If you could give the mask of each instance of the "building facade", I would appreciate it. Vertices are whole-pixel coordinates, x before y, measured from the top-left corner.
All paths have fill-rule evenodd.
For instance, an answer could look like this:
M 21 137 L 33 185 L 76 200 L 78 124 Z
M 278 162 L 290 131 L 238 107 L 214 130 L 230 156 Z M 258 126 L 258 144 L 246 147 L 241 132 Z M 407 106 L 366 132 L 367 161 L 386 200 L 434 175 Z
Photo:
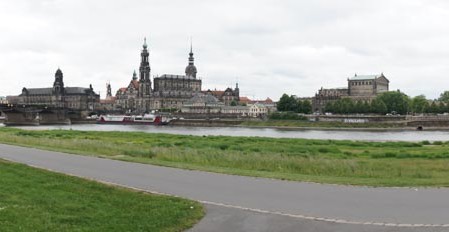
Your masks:
M 211 90 L 203 91 L 203 93 L 212 95 L 218 99 L 223 102 L 228 106 L 232 104 L 238 104 L 240 99 L 240 93 L 238 85 L 238 83 L 236 83 L 236 85 L 235 89 L 233 89 L 229 87 L 224 90 L 225 91 L 215 90 Z
M 194 63 L 194 55 L 192 46 L 191 46 L 188 60 L 188 64 L 185 70 L 185 75 L 164 74 L 153 78 L 154 89 L 152 88 L 152 84 L 150 76 L 151 70 L 149 60 L 149 53 L 147 44 L 145 39 L 141 55 L 141 59 L 139 71 L 140 77 L 138 81 L 135 73 L 128 87 L 121 88 L 117 91 L 116 98 L 116 102 L 117 108 L 128 113 L 141 113 L 148 112 L 152 110 L 156 110 L 173 109 L 180 110 L 184 103 L 190 99 L 196 94 L 200 92 L 202 87 L 202 81 L 197 78 L 197 69 Z
M 114 96 L 112 96 L 112 90 L 111 85 L 112 84 L 108 83 L 106 85 L 107 92 L 106 97 L 105 99 L 100 99 L 100 103 L 98 109 L 100 111 L 110 112 L 116 110 L 116 97 Z
M 327 89 L 323 88 L 319 89 L 318 91 L 312 99 L 312 105 L 314 112 L 318 112 L 323 113 L 325 106 L 329 103 L 346 97 L 352 99 L 356 101 L 366 101 L 370 102 L 380 94 L 389 91 L 389 81 L 382 73 L 378 75 L 359 75 L 355 74 L 354 76 L 347 79 L 348 83 L 348 87 Z
M 58 68 L 55 74 L 55 80 L 52 87 L 46 88 L 23 88 L 21 94 L 15 98 L 15 102 L 12 104 L 37 105 L 61 108 L 77 111 L 94 111 L 99 103 L 100 96 L 94 92 L 91 84 L 89 88 L 77 87 L 66 87 L 64 84 L 62 71 Z

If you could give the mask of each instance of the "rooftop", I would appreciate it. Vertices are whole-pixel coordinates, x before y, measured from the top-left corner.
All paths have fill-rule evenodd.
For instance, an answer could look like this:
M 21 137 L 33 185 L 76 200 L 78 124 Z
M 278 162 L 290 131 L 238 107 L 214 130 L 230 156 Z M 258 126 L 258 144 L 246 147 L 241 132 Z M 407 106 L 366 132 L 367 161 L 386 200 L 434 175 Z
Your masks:
M 357 75 L 357 74 L 354 76 L 349 78 L 349 80 L 373 80 L 378 78 L 382 76 L 383 76 L 383 74 L 369 75 Z
M 155 77 L 155 79 L 159 78 L 160 79 L 184 79 L 195 80 L 197 79 L 191 76 L 180 75 L 168 74 L 163 74 L 163 75 Z

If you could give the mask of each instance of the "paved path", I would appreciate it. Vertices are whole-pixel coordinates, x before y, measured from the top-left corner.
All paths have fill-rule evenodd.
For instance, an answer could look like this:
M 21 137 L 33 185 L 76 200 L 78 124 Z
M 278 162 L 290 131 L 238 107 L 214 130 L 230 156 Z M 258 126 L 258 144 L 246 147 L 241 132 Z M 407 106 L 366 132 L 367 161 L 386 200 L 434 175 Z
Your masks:
M 449 189 L 372 188 L 314 184 L 235 176 L 162 167 L 53 152 L 0 144 L 0 158 L 44 168 L 55 171 L 149 191 L 185 197 L 205 203 L 209 214 L 192 231 L 210 231 L 212 225 L 222 229 L 216 231 L 270 231 L 271 226 L 280 231 L 294 231 L 301 226 L 306 229 L 300 231 L 340 231 L 367 231 L 449 231 Z

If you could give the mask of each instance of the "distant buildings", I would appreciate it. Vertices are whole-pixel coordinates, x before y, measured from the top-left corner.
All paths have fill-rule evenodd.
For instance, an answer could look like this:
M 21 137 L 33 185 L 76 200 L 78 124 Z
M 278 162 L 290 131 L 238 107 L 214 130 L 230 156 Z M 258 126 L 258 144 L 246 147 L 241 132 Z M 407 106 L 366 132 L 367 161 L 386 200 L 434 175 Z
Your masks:
M 358 75 L 356 74 L 352 77 L 348 78 L 348 87 L 326 89 L 322 88 L 318 90 L 318 91 L 312 99 L 312 107 L 315 112 L 323 112 L 325 107 L 327 103 L 335 101 L 342 98 L 350 98 L 356 101 L 366 101 L 370 102 L 372 100 L 381 93 L 389 91 L 389 81 L 382 72 L 380 75 Z
M 95 110 L 95 109 L 99 102 L 100 96 L 95 93 L 91 85 L 89 88 L 77 87 L 68 87 L 64 84 L 62 71 L 58 68 L 55 74 L 55 79 L 52 87 L 44 88 L 29 88 L 23 87 L 21 95 L 8 97 L 9 103 L 13 104 L 36 105 L 51 107 L 65 108 L 74 111 L 82 111 L 86 112 Z
M 212 94 L 212 93 L 216 93 L 219 91 L 204 91 L 204 93 L 199 93 L 185 103 L 181 109 L 181 112 L 185 114 L 210 114 L 218 116 L 233 117 L 262 117 L 273 111 L 277 110 L 274 102 L 269 99 L 261 101 L 257 101 L 251 100 L 245 97 L 243 99 L 247 100 L 244 104 L 236 105 L 227 105 Z
M 203 91 L 203 93 L 210 94 L 212 95 L 221 101 L 225 103 L 225 105 L 236 105 L 239 103 L 240 99 L 240 93 L 238 85 L 238 83 L 237 82 L 235 89 L 233 89 L 229 87 L 227 89 L 223 91 L 217 90 L 211 90 Z

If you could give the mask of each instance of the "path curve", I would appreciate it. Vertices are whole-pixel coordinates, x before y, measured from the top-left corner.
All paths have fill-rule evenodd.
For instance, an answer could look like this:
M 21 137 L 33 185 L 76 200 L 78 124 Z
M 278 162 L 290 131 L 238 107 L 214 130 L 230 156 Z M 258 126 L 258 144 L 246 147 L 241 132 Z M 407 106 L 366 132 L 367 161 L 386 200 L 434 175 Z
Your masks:
M 0 144 L 0 158 L 73 175 L 149 191 L 183 197 L 214 205 L 304 219 L 336 223 L 363 225 L 378 225 L 396 227 L 449 227 L 449 188 L 383 188 L 361 187 L 330 185 L 236 176 L 197 171 L 192 171 L 134 163 L 34 149 Z

